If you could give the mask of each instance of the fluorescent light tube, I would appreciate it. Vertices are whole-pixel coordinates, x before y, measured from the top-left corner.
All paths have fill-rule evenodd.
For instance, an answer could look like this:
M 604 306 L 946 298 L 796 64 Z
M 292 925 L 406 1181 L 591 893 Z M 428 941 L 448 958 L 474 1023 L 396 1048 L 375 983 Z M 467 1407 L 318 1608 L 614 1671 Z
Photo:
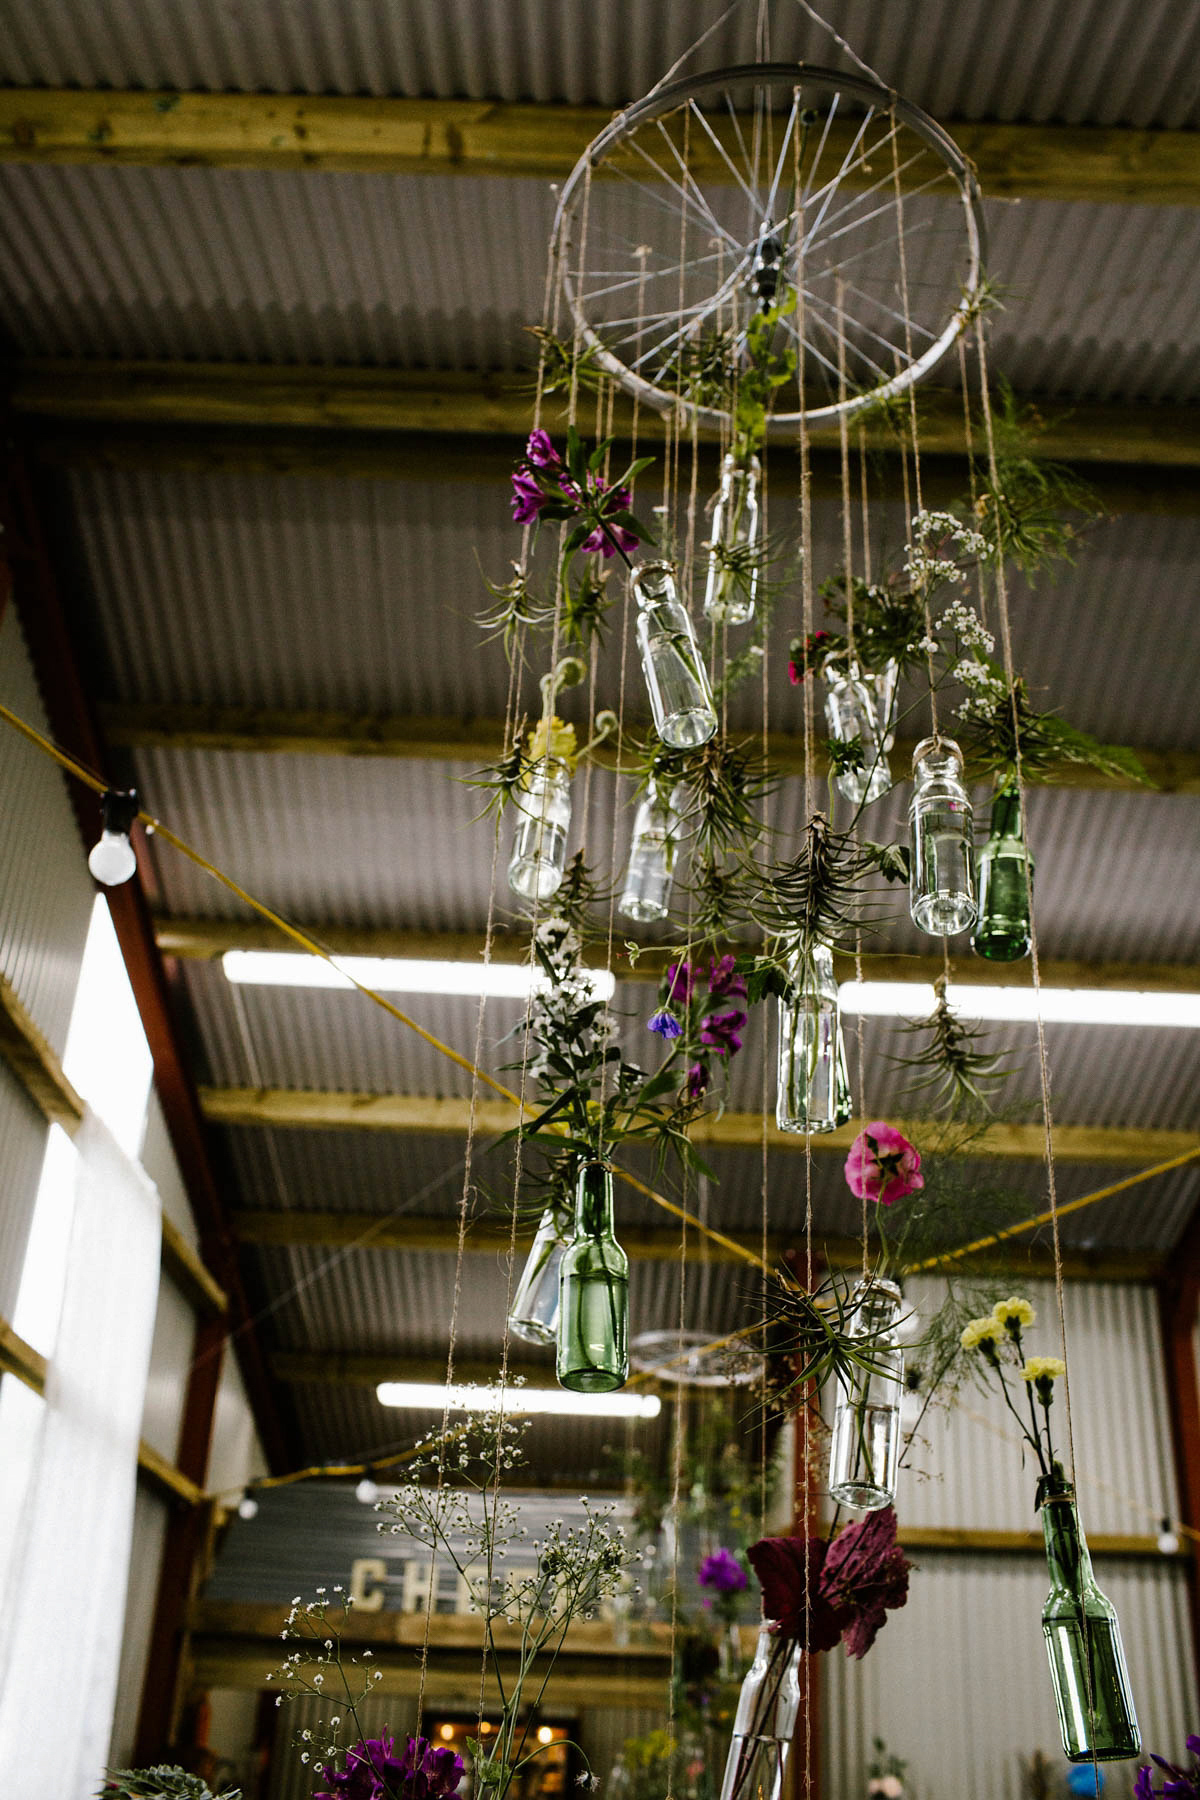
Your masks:
M 513 1386 L 505 1389 L 502 1397 L 503 1411 L 516 1414 L 545 1414 L 652 1419 L 661 1413 L 661 1401 L 657 1395 L 621 1392 L 601 1395 L 584 1395 L 559 1389 L 549 1390 Z M 377 1386 L 377 1397 L 382 1406 L 460 1411 L 497 1411 L 501 1406 L 501 1396 L 495 1388 L 415 1382 L 383 1382 Z
M 350 975 L 361 985 L 385 992 L 501 997 L 527 999 L 533 990 L 545 986 L 545 977 L 523 965 L 500 963 L 344 956 L 330 962 L 309 953 L 228 950 L 221 963 L 228 980 L 239 984 L 351 989 Z M 613 996 L 616 981 L 610 970 L 594 970 L 589 973 L 594 997 L 605 1002 Z
M 946 990 L 951 1009 L 961 1017 L 978 1020 L 1030 1022 L 1039 1016 L 1047 1022 L 1187 1028 L 1200 1028 L 1200 994 L 1089 989 L 1041 988 L 1038 994 L 1030 987 L 983 985 L 952 981 Z M 847 1013 L 916 1019 L 930 1015 L 936 1001 L 932 986 L 913 982 L 844 982 L 838 991 L 841 1008 Z

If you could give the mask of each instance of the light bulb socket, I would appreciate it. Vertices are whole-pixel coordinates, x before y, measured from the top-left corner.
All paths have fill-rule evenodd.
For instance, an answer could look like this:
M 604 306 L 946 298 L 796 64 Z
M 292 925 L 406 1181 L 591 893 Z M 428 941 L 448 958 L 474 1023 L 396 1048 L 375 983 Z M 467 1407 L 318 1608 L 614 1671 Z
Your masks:
M 140 809 L 139 797 L 136 789 L 123 790 L 105 789 L 100 801 L 102 816 L 103 830 L 128 837 Z

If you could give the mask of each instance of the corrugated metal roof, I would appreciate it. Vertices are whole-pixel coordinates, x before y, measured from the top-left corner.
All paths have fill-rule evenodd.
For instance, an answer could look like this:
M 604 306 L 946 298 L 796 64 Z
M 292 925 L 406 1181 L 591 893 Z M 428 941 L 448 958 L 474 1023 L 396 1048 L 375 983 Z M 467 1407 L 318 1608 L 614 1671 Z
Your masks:
M 396 0 L 371 8 L 347 8 L 332 0 L 273 0 L 250 7 L 225 4 L 199 11 L 186 0 L 50 0 L 7 21 L 0 78 L 8 83 L 496 97 L 623 105 L 648 89 L 728 9 L 724 0 L 555 0 Z M 1048 0 L 1034 8 L 1023 0 L 896 0 L 884 9 L 863 0 L 826 0 L 822 13 L 881 78 L 937 115 L 1178 126 L 1197 123 L 1197 25 L 1163 0 Z M 771 56 L 847 66 L 832 37 L 789 0 L 774 0 L 767 10 Z M 744 0 L 687 66 L 704 68 L 755 59 L 758 7 Z
M 540 320 L 553 195 L 545 182 L 322 172 L 115 167 L 44 167 L 0 166 L 0 332 L 18 354 L 508 370 L 532 362 L 526 327 Z M 993 327 L 992 369 L 1024 390 L 1111 400 L 1200 398 L 1200 333 L 1187 298 L 1200 244 L 1200 213 L 1179 208 L 1026 202 L 988 202 L 989 270 L 1006 302 Z M 912 241 L 911 293 L 943 282 L 946 246 L 933 232 Z

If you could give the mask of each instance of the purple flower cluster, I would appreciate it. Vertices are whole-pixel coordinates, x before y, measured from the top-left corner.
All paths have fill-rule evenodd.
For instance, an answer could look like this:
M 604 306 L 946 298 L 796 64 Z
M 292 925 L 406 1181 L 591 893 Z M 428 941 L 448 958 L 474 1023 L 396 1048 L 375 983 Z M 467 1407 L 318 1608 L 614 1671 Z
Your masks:
M 1166 1777 L 1159 1789 L 1153 1786 L 1153 1771 L 1149 1765 L 1142 1765 L 1137 1772 L 1134 1790 L 1135 1800 L 1200 1800 L 1200 1736 L 1193 1734 L 1186 1739 L 1186 1748 L 1195 1761 L 1191 1770 L 1186 1771 L 1151 1752 L 1151 1760 Z
M 407 1749 L 398 1757 L 393 1738 L 385 1735 L 377 1739 L 364 1739 L 347 1750 L 344 1771 L 327 1764 L 321 1777 L 326 1785 L 314 1789 L 313 1800 L 446 1800 L 456 1793 L 464 1773 L 463 1759 L 449 1748 L 432 1746 L 425 1738 L 408 1739 Z
M 702 1560 L 698 1573 L 699 1586 L 711 1589 L 717 1595 L 728 1595 L 744 1591 L 748 1584 L 747 1577 L 737 1557 L 726 1548 L 721 1547 Z
M 547 432 L 539 427 L 530 434 L 524 455 L 512 476 L 512 515 L 514 523 L 536 522 L 549 506 L 552 518 L 568 518 L 574 513 L 588 513 L 597 523 L 578 547 L 585 553 L 600 552 L 606 559 L 620 553 L 627 557 L 640 543 L 635 533 L 615 523 L 615 516 L 628 512 L 632 497 L 628 486 L 611 487 L 598 472 L 589 472 L 582 486 L 569 476 L 562 458 Z
M 666 976 L 664 1004 L 649 1018 L 648 1029 L 669 1041 L 679 1037 L 684 1030 L 678 1012 L 687 1012 L 706 977 L 698 965 L 683 961 L 669 965 Z M 721 1057 L 733 1056 L 743 1047 L 741 1033 L 749 1016 L 744 1009 L 729 1005 L 728 1010 L 707 1012 L 699 1021 L 699 1039 L 702 1052 Z M 721 1003 L 747 999 L 746 980 L 737 972 L 735 956 L 729 954 L 711 961 L 707 978 L 708 998 Z M 688 1069 L 684 1083 L 688 1101 L 700 1100 L 711 1084 L 712 1074 L 708 1058 L 702 1054 Z

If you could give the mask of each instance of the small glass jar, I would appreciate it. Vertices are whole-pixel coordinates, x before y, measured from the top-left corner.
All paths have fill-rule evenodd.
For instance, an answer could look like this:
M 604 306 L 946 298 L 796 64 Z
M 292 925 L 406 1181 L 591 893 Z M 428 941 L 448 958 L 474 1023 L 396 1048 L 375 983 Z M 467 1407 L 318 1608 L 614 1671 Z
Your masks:
M 831 1444 L 829 1493 L 837 1503 L 872 1511 L 895 1502 L 900 1448 L 900 1412 L 903 1387 L 903 1353 L 895 1336 L 903 1303 L 899 1287 L 887 1278 L 871 1277 L 858 1282 L 851 1297 L 852 1311 L 847 1331 L 852 1339 L 862 1339 L 864 1357 L 871 1367 L 851 1369 L 845 1383 L 839 1378 Z
M 758 584 L 759 484 L 762 466 L 755 455 L 744 463 L 728 453 L 723 462 L 720 491 L 713 515 L 704 606 L 705 615 L 716 623 L 745 624 L 754 616 Z
M 531 1343 L 548 1344 L 556 1342 L 559 1303 L 559 1278 L 561 1261 L 570 1239 L 570 1232 L 564 1219 L 551 1207 L 544 1211 L 513 1299 L 508 1319 L 509 1330 L 518 1337 Z
M 742 1682 L 719 1800 L 781 1800 L 786 1769 L 800 1706 L 799 1670 L 802 1651 L 798 1640 L 776 1634 L 765 1621 L 758 1634 L 754 1660 Z
M 618 910 L 622 915 L 640 922 L 653 922 L 667 918 L 679 834 L 680 820 L 672 792 L 668 792 L 652 779 L 636 811 L 629 858 Z
M 841 1027 L 837 984 L 834 976 L 831 950 L 817 942 L 806 957 L 797 950 L 788 964 L 790 991 L 778 1004 L 779 1032 L 776 1119 L 778 1130 L 790 1133 L 822 1133 L 832 1131 L 849 1116 L 849 1085 Z
M 972 806 L 962 779 L 963 759 L 958 744 L 947 738 L 928 737 L 915 746 L 913 762 L 914 791 L 909 812 L 911 839 L 910 910 L 914 923 L 929 935 L 949 936 L 969 928 L 977 917 Z
M 1042 1619 L 1064 1751 L 1069 1761 L 1082 1763 L 1126 1760 L 1140 1754 L 1141 1740 L 1116 1611 L 1094 1580 L 1087 1544 L 1079 1522 L 1073 1490 L 1069 1486 L 1044 1498 L 1041 1510 L 1045 1546 L 1052 1585 L 1043 1610 Z
M 890 790 L 893 784 L 887 753 L 895 739 L 892 731 L 897 665 L 891 660 L 881 672 L 863 672 L 853 661 L 848 666 L 828 659 L 822 671 L 826 686 L 825 713 L 831 739 L 841 743 L 860 741 L 863 761 L 859 768 L 842 770 L 834 779 L 839 792 L 854 805 L 868 805 Z
M 610 1392 L 623 1386 L 628 1377 L 628 1258 L 614 1237 L 612 1176 L 608 1166 L 594 1161 L 583 1164 L 578 1177 L 574 1234 L 561 1260 L 556 1372 L 561 1386 L 581 1393 Z
M 518 815 L 508 873 L 510 889 L 526 901 L 539 902 L 550 899 L 560 886 L 565 869 L 567 840 L 571 818 L 571 772 L 566 760 L 547 754 L 532 764 L 512 800 Z
M 976 953 L 989 960 L 1011 962 L 1029 955 L 1032 944 L 1031 899 L 1033 860 L 1022 831 L 1020 797 L 1015 783 L 1009 783 L 995 796 L 992 807 L 989 836 L 978 857 L 979 909 L 971 944 Z
M 674 569 L 662 561 L 642 565 L 633 572 L 632 589 L 639 610 L 637 636 L 655 727 L 664 744 L 677 749 L 696 748 L 710 740 L 717 728 L 717 717 L 707 671 L 701 657 L 690 615 L 679 599 Z

